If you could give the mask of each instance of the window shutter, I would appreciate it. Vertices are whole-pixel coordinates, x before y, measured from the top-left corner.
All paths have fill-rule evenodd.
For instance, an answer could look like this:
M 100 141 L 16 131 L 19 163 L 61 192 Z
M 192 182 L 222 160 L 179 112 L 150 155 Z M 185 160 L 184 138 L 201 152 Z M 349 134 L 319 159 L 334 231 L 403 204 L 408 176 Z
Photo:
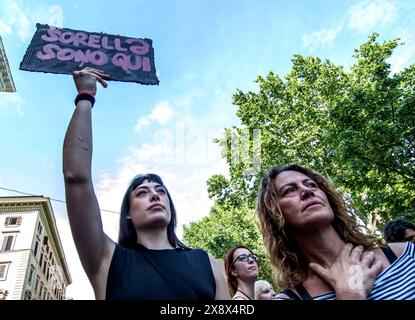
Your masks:
M 6 264 L 2 264 L 1 266 L 0 264 L 0 279 L 4 279 L 5 278 L 5 274 L 7 265 Z
M 19 225 L 21 225 L 22 219 L 22 218 L 20 215 L 17 219 L 17 220 L 16 224 Z
M 5 251 L 7 251 L 11 250 L 12 245 L 14 236 L 9 236 L 5 237 L 7 238 L 6 242 Z
M 11 221 L 10 217 L 6 217 L 5 224 L 5 226 L 8 226 L 10 223 L 10 219 Z
M 3 239 L 2 246 L 0 251 L 3 251 L 1 252 L 5 251 L 6 246 L 8 238 L 6 235 Z

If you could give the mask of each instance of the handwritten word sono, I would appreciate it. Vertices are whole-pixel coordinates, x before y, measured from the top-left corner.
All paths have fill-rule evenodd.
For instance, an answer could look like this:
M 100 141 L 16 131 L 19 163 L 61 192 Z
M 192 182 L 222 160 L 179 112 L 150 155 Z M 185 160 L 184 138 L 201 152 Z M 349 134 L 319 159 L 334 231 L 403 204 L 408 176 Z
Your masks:
M 63 44 L 70 44 L 74 46 L 79 46 L 88 47 L 93 49 L 81 49 L 76 50 L 72 48 L 64 48 L 54 43 L 50 43 L 43 46 L 43 52 L 38 50 L 36 57 L 41 60 L 56 59 L 62 61 L 71 61 L 80 62 L 79 67 L 81 67 L 86 63 L 90 63 L 100 67 L 110 62 L 114 65 L 119 67 L 127 73 L 141 69 L 146 72 L 151 72 L 150 58 L 141 56 L 148 53 L 150 47 L 148 43 L 141 39 L 129 38 L 125 39 L 123 44 L 120 38 L 111 39 L 107 36 L 103 36 L 81 32 L 62 31 L 52 27 L 50 27 L 47 34 L 41 36 L 41 39 L 48 42 L 59 42 Z M 117 52 L 109 59 L 108 54 L 100 50 L 93 50 L 102 48 L 108 50 L 113 50 Z

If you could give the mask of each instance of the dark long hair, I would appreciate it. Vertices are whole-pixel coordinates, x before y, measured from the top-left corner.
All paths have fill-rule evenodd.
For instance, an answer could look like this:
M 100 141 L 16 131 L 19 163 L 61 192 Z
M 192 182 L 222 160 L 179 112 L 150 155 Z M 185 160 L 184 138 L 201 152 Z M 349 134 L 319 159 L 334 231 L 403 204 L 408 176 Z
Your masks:
M 237 249 L 243 248 L 247 250 L 251 253 L 253 254 L 253 252 L 247 247 L 243 245 L 238 245 L 233 247 L 232 247 L 227 253 L 225 257 L 225 271 L 227 276 L 227 280 L 228 288 L 230 292 L 231 296 L 234 296 L 238 288 L 237 277 L 232 274 L 232 271 L 234 268 L 232 264 L 234 261 L 234 254 Z
M 120 226 L 118 242 L 121 245 L 128 248 L 134 247 L 137 243 L 137 236 L 136 231 L 131 219 L 127 219 L 130 211 L 130 196 L 133 191 L 145 181 L 158 183 L 163 186 L 166 190 L 169 201 L 171 214 L 171 218 L 167 228 L 167 234 L 169 243 L 176 248 L 188 248 L 177 237 L 175 231 L 177 224 L 177 220 L 176 211 L 173 202 L 169 193 L 161 178 L 157 175 L 150 172 L 149 174 L 139 175 L 133 178 L 124 196 L 121 207 L 120 220 Z
M 398 220 L 393 220 L 388 222 L 385 227 L 384 230 L 384 237 L 387 243 L 388 242 L 404 242 L 405 234 L 406 229 L 411 229 L 415 231 L 415 225 L 408 221 L 401 219 L 396 219 Z
M 335 188 L 329 180 L 308 168 L 303 167 L 296 164 L 293 164 L 281 167 L 274 167 L 267 173 L 263 179 L 257 205 L 257 212 L 259 216 L 260 224 L 264 242 L 269 257 L 272 263 L 274 274 L 274 279 L 277 285 L 281 288 L 286 288 L 295 285 L 304 281 L 307 276 L 308 264 L 303 257 L 301 252 L 292 239 L 286 229 L 285 220 L 281 210 L 279 206 L 279 202 L 274 183 L 275 178 L 282 172 L 287 171 L 294 171 L 299 172 L 311 178 L 326 195 L 334 214 L 334 218 L 332 225 L 343 241 L 351 243 L 355 246 L 362 245 L 365 249 L 374 248 L 378 245 L 379 239 L 372 235 L 363 233 L 363 226 L 359 226 L 357 222 L 357 209 L 346 203 L 339 192 Z

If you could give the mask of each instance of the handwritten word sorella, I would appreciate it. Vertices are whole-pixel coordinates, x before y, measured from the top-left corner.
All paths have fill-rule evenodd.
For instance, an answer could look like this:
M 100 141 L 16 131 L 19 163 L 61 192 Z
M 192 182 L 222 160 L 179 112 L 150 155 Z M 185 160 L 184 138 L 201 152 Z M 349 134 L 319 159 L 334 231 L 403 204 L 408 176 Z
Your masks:
M 150 46 L 144 39 L 131 38 L 123 39 L 115 37 L 115 38 L 82 32 L 62 31 L 56 28 L 50 27 L 47 34 L 42 35 L 41 39 L 48 42 L 56 42 L 43 45 L 43 52 L 38 50 L 36 57 L 41 60 L 56 59 L 62 61 L 71 61 L 80 62 L 79 67 L 81 67 L 86 63 L 90 63 L 100 67 L 110 62 L 114 65 L 119 67 L 127 73 L 137 70 L 141 70 L 147 72 L 151 71 L 150 57 L 145 56 L 149 52 Z M 69 44 L 76 47 L 82 46 L 82 48 L 76 50 L 72 48 L 62 48 L 56 43 Z M 107 52 L 115 51 L 112 57 Z M 99 50 L 94 49 L 105 49 L 106 52 Z M 92 48 L 85 50 L 85 47 Z

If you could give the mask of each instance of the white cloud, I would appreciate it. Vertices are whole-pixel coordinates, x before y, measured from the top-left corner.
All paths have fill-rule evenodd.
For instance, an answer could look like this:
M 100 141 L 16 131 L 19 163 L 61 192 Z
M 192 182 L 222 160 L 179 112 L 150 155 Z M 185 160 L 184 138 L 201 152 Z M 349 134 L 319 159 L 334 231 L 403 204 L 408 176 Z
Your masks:
M 185 92 L 187 93 L 176 98 L 174 103 L 177 107 L 181 108 L 180 110 L 185 112 L 191 108 L 195 99 L 199 99 L 204 97 L 204 95 L 205 95 L 203 90 L 199 88 L 194 88 Z
M 61 6 L 57 5 L 52 5 L 46 8 L 44 4 L 36 4 L 36 7 L 29 7 L 29 5 L 20 5 L 20 1 L 11 0 L 7 0 L 2 3 L 2 6 L 0 12 L 2 13 L 0 23 L 0 33 L 9 34 L 16 32 L 21 41 L 26 41 L 31 38 L 34 32 L 36 23 L 43 23 L 59 27 L 63 27 L 63 10 Z
M 32 31 L 33 26 L 29 14 L 15 1 L 9 0 L 3 3 L 3 19 L 6 24 L 10 26 L 13 31 L 16 31 L 19 38 L 24 41 L 30 38 Z
M 23 116 L 24 114 L 22 110 L 22 107 L 25 102 L 25 101 L 19 94 L 15 93 L 2 93 L 0 96 L 0 116 L 13 115 Z
M 8 25 L 2 21 L 0 19 L 0 35 L 11 34 L 12 32 L 12 28 Z
M 391 65 L 391 72 L 396 73 L 403 70 L 404 68 L 409 66 L 415 56 L 415 36 L 406 29 L 399 29 L 397 32 L 397 37 L 399 37 L 404 44 L 403 46 L 398 46 L 394 51 L 392 55 L 388 61 Z
M 319 31 L 311 33 L 312 34 L 305 34 L 302 39 L 305 46 L 308 47 L 311 52 L 319 47 L 330 47 L 334 41 L 338 33 L 342 30 L 343 26 L 343 20 L 336 28 L 328 29 L 323 29 Z
M 188 73 L 183 76 L 184 80 L 186 81 L 190 81 L 194 80 L 197 76 L 197 74 L 193 72 L 192 73 Z
M 151 123 L 147 117 L 143 117 L 138 120 L 136 125 L 134 129 L 137 133 L 138 132 L 147 127 L 151 124 Z
M 378 27 L 385 27 L 395 21 L 398 15 L 397 12 L 398 11 L 394 4 L 386 0 L 373 2 L 363 1 L 350 7 L 344 17 L 336 28 L 327 28 L 308 34 L 304 34 L 302 39 L 305 46 L 311 51 L 321 47 L 331 47 L 336 37 L 344 28 L 344 22 L 347 21 L 347 25 L 350 30 L 360 33 L 366 33 Z
M 147 127 L 153 122 L 163 125 L 167 123 L 174 117 L 176 113 L 168 100 L 159 102 L 152 110 L 151 113 L 138 119 L 137 123 L 134 129 L 137 133 L 138 132 Z
M 169 101 L 162 101 L 156 105 L 149 116 L 149 119 L 157 122 L 162 125 L 167 123 L 174 115 L 175 113 Z
M 352 30 L 354 30 L 360 33 L 366 33 L 378 26 L 386 26 L 397 18 L 397 8 L 391 2 L 387 1 L 383 1 L 369 2 L 365 1 L 352 6 L 350 8 L 348 12 L 349 16 L 348 27 Z
M 58 230 L 65 256 L 72 280 L 72 284 L 67 287 L 66 292 L 66 297 L 76 300 L 91 300 L 95 299 L 93 289 L 82 267 L 72 236 L 69 223 L 65 215 L 55 213 L 55 217 Z

